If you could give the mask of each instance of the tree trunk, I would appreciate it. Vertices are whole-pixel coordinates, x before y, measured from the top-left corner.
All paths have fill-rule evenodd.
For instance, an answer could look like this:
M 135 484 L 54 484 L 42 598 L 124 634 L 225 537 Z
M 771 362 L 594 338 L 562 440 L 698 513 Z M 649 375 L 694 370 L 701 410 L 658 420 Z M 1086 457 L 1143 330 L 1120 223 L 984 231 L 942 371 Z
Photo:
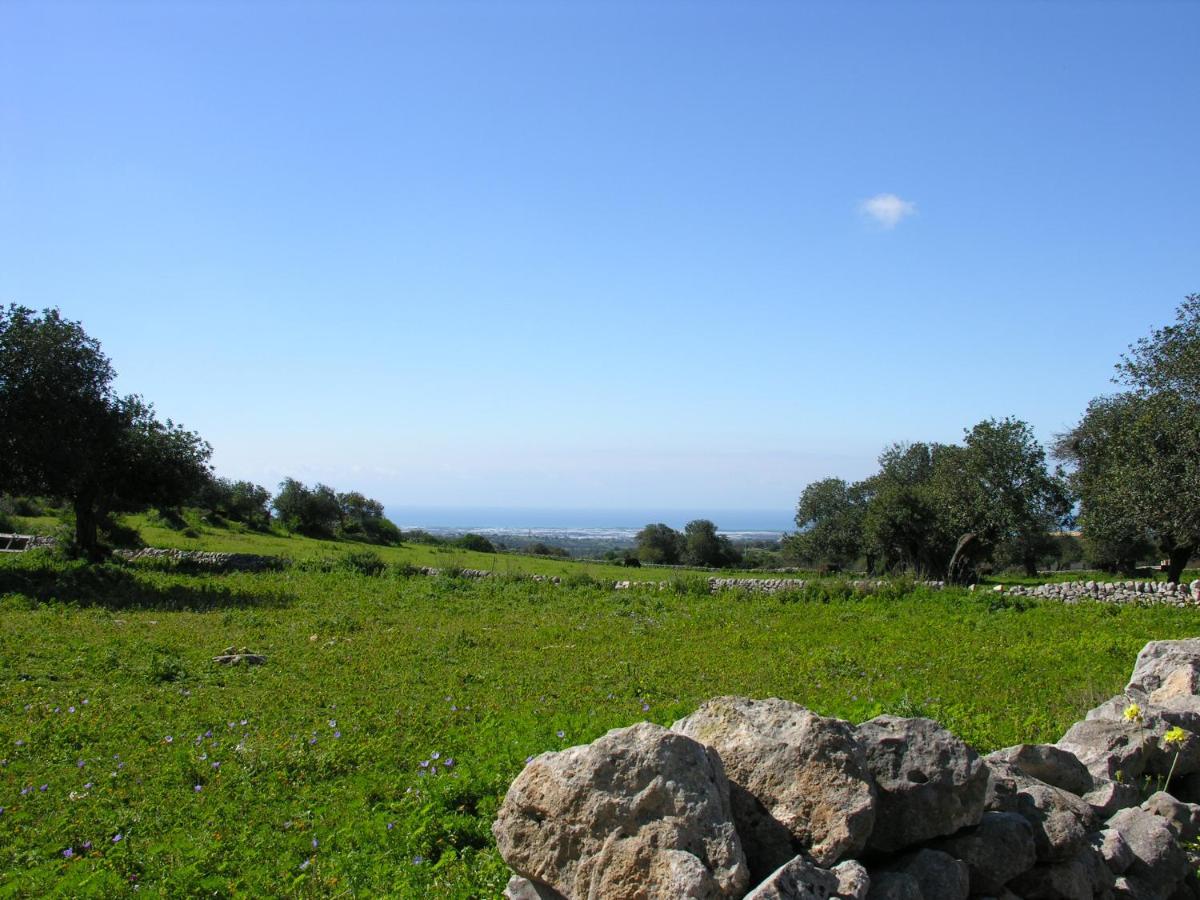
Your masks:
M 1188 545 L 1184 546 L 1176 546 L 1168 553 L 1167 581 L 1175 583 L 1179 583 L 1186 565 L 1196 550 L 1196 545 Z
M 97 519 L 91 498 L 87 495 L 79 495 L 74 499 L 73 504 L 75 515 L 75 542 L 78 552 L 90 561 L 96 561 L 99 557 L 99 551 L 97 537 Z

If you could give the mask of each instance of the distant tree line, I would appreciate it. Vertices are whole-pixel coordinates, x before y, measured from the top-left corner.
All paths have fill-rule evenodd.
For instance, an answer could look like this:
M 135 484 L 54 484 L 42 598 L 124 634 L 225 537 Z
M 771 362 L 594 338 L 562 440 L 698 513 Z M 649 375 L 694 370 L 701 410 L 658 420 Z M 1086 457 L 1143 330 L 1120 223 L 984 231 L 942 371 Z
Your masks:
M 1168 579 L 1177 580 L 1200 544 L 1200 295 L 1189 295 L 1176 312 L 1176 322 L 1135 343 L 1117 366 L 1117 381 L 1128 390 L 1092 401 L 1080 422 L 1054 442 L 1054 455 L 1065 467 L 1050 471 L 1046 453 L 1027 424 L 1017 419 L 985 420 L 966 432 L 962 444 L 919 443 L 891 445 L 879 456 L 879 472 L 855 484 L 831 477 L 807 485 L 799 499 L 795 519 L 798 531 L 787 540 L 787 552 L 800 562 L 837 567 L 861 564 L 869 571 L 909 570 L 932 576 L 965 579 L 982 564 L 1018 564 L 1031 574 L 1049 557 L 1072 562 L 1081 552 L 1063 528 L 1078 523 L 1087 560 L 1104 569 L 1129 572 L 1149 556 L 1166 558 Z
M 670 565 L 687 565 L 705 567 L 734 567 L 742 562 L 742 553 L 727 537 L 718 533 L 717 527 L 711 520 L 697 519 L 688 523 L 682 533 L 663 523 L 648 524 L 637 533 L 635 540 L 636 544 L 633 558 L 643 563 Z

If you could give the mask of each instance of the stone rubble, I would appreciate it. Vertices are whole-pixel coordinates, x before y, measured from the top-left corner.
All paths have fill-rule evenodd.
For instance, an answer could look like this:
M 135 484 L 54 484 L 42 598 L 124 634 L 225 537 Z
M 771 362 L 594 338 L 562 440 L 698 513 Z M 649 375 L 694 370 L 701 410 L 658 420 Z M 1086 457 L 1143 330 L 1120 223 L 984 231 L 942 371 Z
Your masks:
M 590 745 L 540 755 L 529 763 L 510 788 L 493 828 L 502 856 L 515 873 L 504 895 L 512 900 L 628 900 L 643 898 L 902 900 L 1088 900 L 1200 900 L 1199 854 L 1193 848 L 1200 831 L 1200 737 L 1181 722 L 1200 728 L 1200 638 L 1146 644 L 1125 692 L 1093 710 L 1055 745 L 1018 745 L 981 757 L 931 719 L 879 716 L 856 727 L 781 699 L 715 698 L 668 729 L 647 722 L 610 732 Z

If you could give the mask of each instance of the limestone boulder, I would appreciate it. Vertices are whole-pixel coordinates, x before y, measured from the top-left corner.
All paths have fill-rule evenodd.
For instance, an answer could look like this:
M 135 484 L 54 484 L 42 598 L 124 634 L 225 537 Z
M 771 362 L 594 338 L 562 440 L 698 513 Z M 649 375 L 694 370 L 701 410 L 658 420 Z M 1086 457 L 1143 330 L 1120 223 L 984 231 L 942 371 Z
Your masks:
M 1072 753 L 1057 746 L 1046 744 L 1022 744 L 993 752 L 984 758 L 988 762 L 996 760 L 1005 762 L 1027 775 L 1050 785 L 1080 796 L 1095 788 L 1095 779 L 1084 764 Z
M 611 731 L 591 744 L 543 754 L 531 761 L 510 786 L 492 829 L 501 855 L 517 874 L 573 900 L 618 900 L 622 898 L 741 898 L 749 884 L 749 873 L 733 821 L 728 782 L 718 754 L 696 741 L 651 723 L 641 723 Z
M 968 868 L 970 892 L 975 895 L 998 895 L 1009 881 L 1033 867 L 1038 860 L 1032 824 L 1024 817 L 1016 812 L 985 812 L 979 824 L 937 841 L 931 845 L 964 862 Z
M 739 697 L 721 697 L 704 703 L 696 712 L 675 723 L 672 729 L 718 751 L 731 784 L 734 816 L 754 876 L 760 877 L 803 850 L 821 865 L 829 866 L 840 859 L 856 855 L 864 848 L 875 821 L 875 789 L 863 750 L 856 740 L 853 727 L 841 720 L 820 716 L 799 705 L 780 699 L 753 700 Z
M 1107 827 L 1118 831 L 1131 850 L 1133 859 L 1123 877 L 1133 890 L 1140 890 L 1154 897 L 1167 897 L 1188 873 L 1188 858 L 1179 845 L 1174 832 L 1163 818 L 1137 807 L 1130 807 L 1120 811 L 1109 820 Z
M 829 870 L 818 866 L 801 856 L 797 856 L 772 873 L 746 896 L 745 900 L 828 900 L 835 895 L 838 885 L 838 880 L 835 874 Z
M 1092 900 L 1097 897 L 1108 897 L 1116 878 L 1105 865 L 1098 852 L 1086 845 L 1071 859 L 1058 862 L 1040 864 L 1014 880 L 1009 887 L 1025 900 Z
M 1158 791 L 1141 804 L 1140 808 L 1163 818 L 1172 829 L 1180 841 L 1187 843 L 1193 842 L 1200 834 L 1200 805 L 1180 801 L 1170 794 L 1163 791 Z
M 935 838 L 950 835 L 962 828 L 978 824 L 983 814 L 988 782 L 988 769 L 972 749 L 937 723 L 925 718 L 905 718 L 883 715 L 862 723 L 857 730 L 858 739 L 866 753 L 868 767 L 876 783 L 878 798 L 875 827 L 867 844 L 871 850 L 890 852 Z
M 832 870 L 837 879 L 836 897 L 840 900 L 864 900 L 868 895 L 871 883 L 868 871 L 861 863 L 855 860 L 846 860 L 834 866 Z
M 1173 677 L 1180 679 L 1185 677 L 1194 687 L 1200 683 L 1200 637 L 1180 640 L 1151 641 L 1145 645 L 1139 653 L 1128 684 L 1129 688 L 1149 695 L 1163 687 Z
M 1105 828 L 1089 836 L 1089 843 L 1101 856 L 1106 865 L 1114 875 L 1122 875 L 1133 862 L 1133 852 L 1118 830 L 1111 828 Z
M 925 898 L 916 879 L 911 875 L 903 872 L 893 871 L 884 871 L 872 874 L 867 900 L 933 900 L 933 898 Z
M 991 776 L 988 784 L 987 806 L 988 810 L 1015 813 L 1025 818 L 1032 828 L 1037 860 L 1042 863 L 1065 862 L 1077 855 L 1098 823 L 1092 808 L 1087 802 L 1073 794 L 1030 777 L 1005 762 L 995 760 L 988 764 Z
M 967 900 L 970 890 L 970 877 L 967 863 L 942 851 L 928 848 L 923 848 L 917 852 L 903 856 L 893 864 L 894 870 L 910 875 L 917 883 L 923 897 L 944 900 Z

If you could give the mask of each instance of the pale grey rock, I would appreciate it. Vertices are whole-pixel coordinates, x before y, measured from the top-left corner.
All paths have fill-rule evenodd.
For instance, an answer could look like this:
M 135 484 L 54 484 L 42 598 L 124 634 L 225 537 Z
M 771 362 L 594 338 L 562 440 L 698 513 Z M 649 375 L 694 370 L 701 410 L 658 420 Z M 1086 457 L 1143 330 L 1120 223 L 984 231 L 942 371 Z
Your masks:
M 1200 638 L 1178 640 L 1152 641 L 1147 643 L 1139 653 L 1128 684 L 1129 688 L 1150 694 L 1162 687 L 1165 682 L 1182 669 L 1194 685 L 1200 682 Z
M 799 705 L 781 699 L 754 700 L 737 697 L 721 697 L 706 702 L 697 711 L 674 724 L 673 729 L 718 751 L 733 789 L 734 816 L 754 877 L 761 877 L 802 850 L 824 867 L 863 850 L 875 822 L 875 790 L 863 750 L 855 739 L 854 728 L 842 720 L 820 716 Z
M 1193 842 L 1200 833 L 1200 805 L 1180 801 L 1167 792 L 1158 791 L 1141 804 L 1141 809 L 1159 816 L 1163 818 L 1182 842 Z
M 530 762 L 510 786 L 493 828 L 500 854 L 517 874 L 547 886 L 572 900 L 617 900 L 621 898 L 719 898 L 741 896 L 749 885 L 749 873 L 732 819 L 727 778 L 716 752 L 685 736 L 648 722 L 612 731 L 590 744 L 542 754 Z
M 1096 787 L 1081 798 L 1090 805 L 1099 819 L 1106 820 L 1120 809 L 1139 805 L 1142 798 L 1141 792 L 1132 784 L 1108 780 L 1097 780 Z
M 565 900 L 562 895 L 547 886 L 538 884 L 519 875 L 515 875 L 510 878 L 503 895 L 506 900 Z
M 1142 775 L 1158 748 L 1156 732 L 1135 721 L 1102 719 L 1096 718 L 1075 723 L 1058 742 L 1057 746 L 1074 754 L 1096 778 L 1132 782 Z
M 906 873 L 894 871 L 884 871 L 872 874 L 870 886 L 867 896 L 867 900 L 934 900 L 934 898 L 925 898 L 916 879 L 912 876 Z
M 868 842 L 869 849 L 888 852 L 953 833 L 963 827 L 978 824 L 982 816 L 988 781 L 988 770 L 977 755 L 959 739 L 933 721 L 922 718 L 902 718 L 884 715 L 858 725 L 857 735 L 866 753 L 868 766 L 876 782 L 878 797 L 875 827 Z
M 832 870 L 837 879 L 836 897 L 840 900 L 865 900 L 869 892 L 871 881 L 868 871 L 861 863 L 855 860 L 846 860 L 834 866 Z
M 993 752 L 984 758 L 986 762 L 997 760 L 1006 762 L 1030 777 L 1080 796 L 1095 788 L 1095 780 L 1087 768 L 1074 754 L 1055 745 L 1043 744 L 1021 744 Z
M 837 889 L 838 878 L 831 872 L 798 855 L 772 873 L 746 896 L 744 900 L 829 900 Z
M 1001 893 L 1005 884 L 1035 865 L 1037 856 L 1033 827 L 1025 817 L 1015 812 L 990 811 L 984 814 L 979 824 L 934 842 L 931 846 L 965 862 L 968 868 L 971 894 L 979 895 L 996 894 Z
M 1136 807 L 1122 809 L 1108 821 L 1107 826 L 1120 832 L 1132 852 L 1134 858 L 1123 877 L 1136 888 L 1146 891 L 1152 896 L 1165 897 L 1186 877 L 1188 863 L 1186 855 L 1177 842 L 1174 832 L 1163 818 Z
M 987 806 L 989 810 L 1016 813 L 1025 818 L 1032 828 L 1037 858 L 1040 863 L 1064 862 L 1074 857 L 1087 842 L 1087 837 L 1097 824 L 1094 812 L 1088 803 L 1071 793 L 1051 786 L 1028 776 L 1006 763 L 995 759 L 988 764 L 991 774 L 988 787 Z
M 1119 831 L 1113 828 L 1106 828 L 1089 835 L 1089 843 L 1101 856 L 1106 865 L 1114 875 L 1120 875 L 1126 872 L 1134 859 L 1132 850 Z

